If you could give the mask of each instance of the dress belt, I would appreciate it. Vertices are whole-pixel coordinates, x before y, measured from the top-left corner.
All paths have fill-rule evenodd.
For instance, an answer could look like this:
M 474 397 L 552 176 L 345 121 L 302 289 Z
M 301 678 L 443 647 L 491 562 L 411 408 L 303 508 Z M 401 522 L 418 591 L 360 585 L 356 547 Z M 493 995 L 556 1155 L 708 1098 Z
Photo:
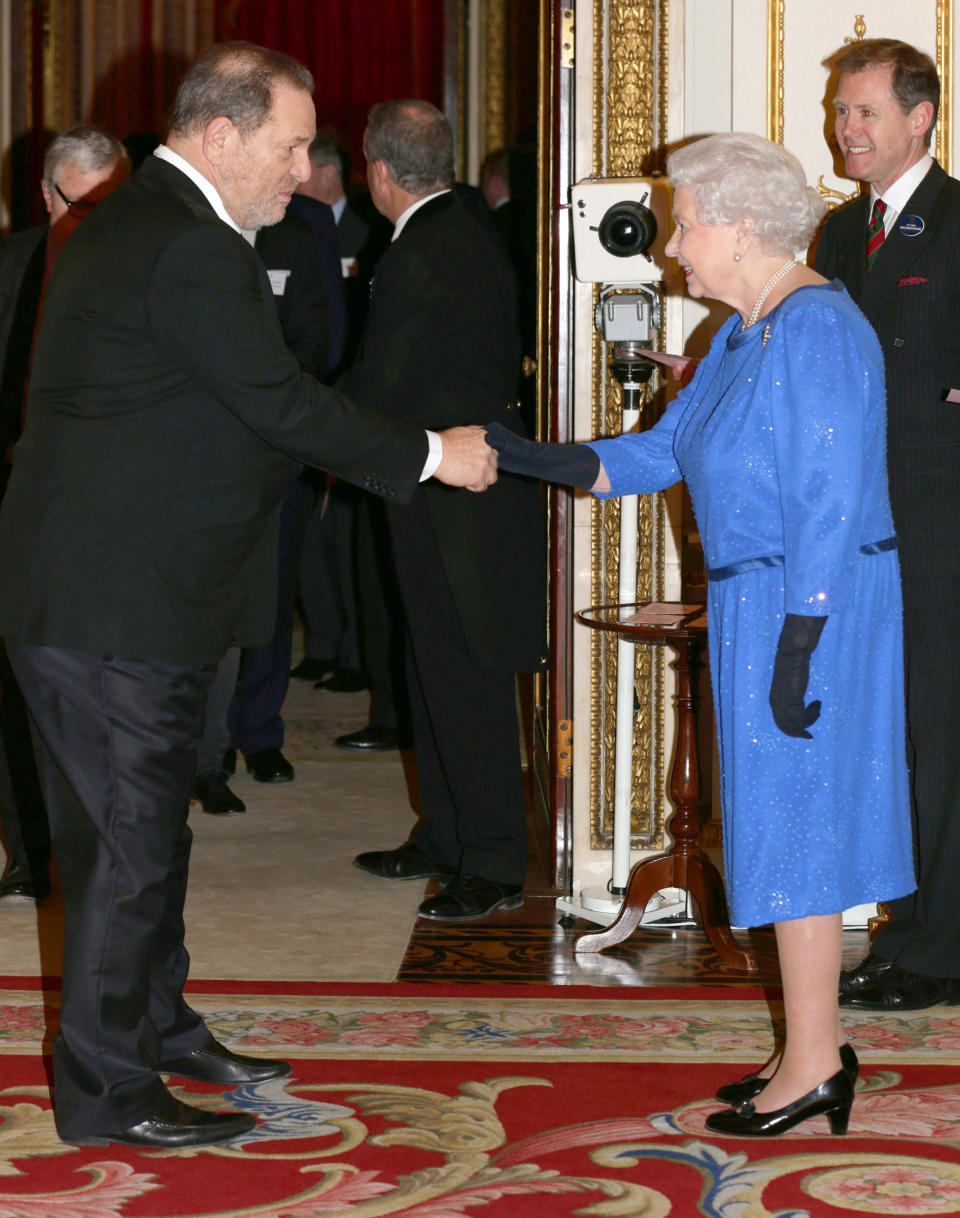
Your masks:
M 707 568 L 707 578 L 716 581 L 721 581 L 756 569 L 778 567 L 784 564 L 784 555 L 768 555 L 749 558 L 730 564 L 714 568 Z M 873 555 L 897 549 L 898 545 L 897 538 L 893 536 L 880 541 L 862 544 L 858 551 L 865 556 Z

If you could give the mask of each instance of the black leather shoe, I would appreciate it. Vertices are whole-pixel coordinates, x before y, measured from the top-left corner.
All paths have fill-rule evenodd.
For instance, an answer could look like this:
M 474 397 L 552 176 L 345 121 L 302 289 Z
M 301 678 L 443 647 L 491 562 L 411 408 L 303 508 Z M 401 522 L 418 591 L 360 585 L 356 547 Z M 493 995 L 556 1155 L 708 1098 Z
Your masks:
M 61 1133 L 62 1140 L 74 1145 L 91 1145 L 100 1146 L 115 1143 L 152 1149 L 177 1149 L 228 1141 L 248 1133 L 256 1127 L 256 1119 L 248 1113 L 206 1111 L 185 1104 L 169 1094 L 155 1110 L 135 1124 L 118 1131 L 90 1136 L 71 1137 L 66 1133 Z
M 373 725 L 369 725 L 354 732 L 336 737 L 334 741 L 335 746 L 341 749 L 366 753 L 396 750 L 399 746 L 398 733 L 394 730 L 380 728 Z
M 322 689 L 332 692 L 357 692 L 368 688 L 369 684 L 367 677 L 363 672 L 357 670 L 343 669 L 337 669 L 328 677 L 315 683 L 315 688 Z
M 735 1109 L 712 1114 L 706 1118 L 706 1127 L 712 1132 L 738 1137 L 775 1136 L 786 1132 L 805 1120 L 818 1115 L 827 1115 L 832 1135 L 841 1135 L 846 1133 L 854 1095 L 853 1085 L 846 1071 L 842 1069 L 820 1085 L 793 1102 L 778 1109 L 767 1112 L 757 1112 L 752 1100 Z
M 485 918 L 498 909 L 510 910 L 523 905 L 522 885 L 506 885 L 472 876 L 458 876 L 440 893 L 426 899 L 418 908 L 419 916 L 437 921 L 456 922 L 478 920 Z
M 222 814 L 242 813 L 246 811 L 244 802 L 229 788 L 225 776 L 216 771 L 197 775 L 194 783 L 193 798 L 200 802 L 204 811 L 213 814 Z
M 290 678 L 307 680 L 316 682 L 331 675 L 337 668 L 335 659 L 322 659 L 306 656 L 290 672 Z
M 235 773 L 236 769 L 237 751 L 233 747 L 224 752 L 221 767 L 222 771 L 229 777 Z
M 284 757 L 279 748 L 269 748 L 246 755 L 246 767 L 257 782 L 271 783 L 288 782 L 294 779 L 294 768 Z
M 754 1099 L 763 1089 L 770 1080 L 757 1073 L 752 1073 L 740 1081 L 721 1086 L 716 1093 L 716 1098 L 722 1102 L 735 1107 Z M 859 1064 L 855 1051 L 849 1043 L 845 1042 L 839 1049 L 840 1059 L 844 1070 L 855 1085 L 859 1072 Z
M 902 1011 L 921 1010 L 938 1005 L 960 1003 L 960 980 L 923 976 L 912 973 L 894 964 L 875 981 L 841 997 L 838 1004 L 845 1009 L 880 1011 Z
M 13 860 L 0 881 L 0 898 L 9 897 L 17 897 L 41 901 L 49 892 L 49 879 L 45 876 L 35 879 L 27 863 Z
M 354 866 L 380 878 L 399 880 L 408 880 L 432 878 L 449 878 L 456 875 L 455 869 L 436 862 L 418 849 L 414 843 L 407 842 L 398 848 L 391 850 L 363 852 L 354 858 Z
M 893 963 L 878 957 L 870 953 L 859 964 L 852 969 L 840 972 L 839 993 L 841 998 L 876 982 L 894 967 Z
M 291 1065 L 283 1060 L 254 1058 L 233 1053 L 212 1037 L 208 1044 L 185 1056 L 161 1064 L 159 1068 L 162 1072 L 193 1080 L 222 1085 L 262 1082 L 271 1079 L 285 1077 L 291 1072 Z

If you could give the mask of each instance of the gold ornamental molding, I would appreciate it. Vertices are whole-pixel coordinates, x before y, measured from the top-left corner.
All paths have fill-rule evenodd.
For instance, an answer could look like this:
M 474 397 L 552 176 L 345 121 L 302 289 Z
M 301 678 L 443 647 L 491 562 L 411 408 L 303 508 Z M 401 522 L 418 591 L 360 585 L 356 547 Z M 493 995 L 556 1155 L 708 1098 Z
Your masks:
M 767 37 L 767 138 L 782 145 L 784 134 L 784 16 L 785 0 L 768 0 Z
M 506 0 L 487 0 L 485 28 L 485 80 L 484 152 L 488 153 L 506 144 L 506 77 L 507 65 L 506 42 Z
M 941 103 L 936 133 L 938 160 L 944 170 L 952 176 L 953 146 L 952 129 L 953 94 L 953 0 L 940 0 L 937 5 L 936 47 L 937 67 L 941 82 Z
M 667 0 L 594 0 L 594 125 L 593 172 L 605 177 L 635 177 L 651 171 L 666 134 Z M 657 846 L 663 845 L 664 780 L 662 751 L 664 734 L 663 711 L 664 659 L 659 649 L 639 648 L 635 649 L 635 715 L 633 749 L 633 799 L 631 832 Z M 591 632 L 591 761 L 590 836 L 592 848 L 611 847 L 616 727 L 617 646 L 614 634 Z M 618 600 L 620 508 L 618 500 L 593 503 L 591 527 L 592 603 L 614 603 Z M 637 594 L 640 599 L 664 599 L 665 510 L 661 495 L 639 497 Z M 593 435 L 617 435 L 622 428 L 622 389 L 607 371 L 606 345 L 599 334 L 594 333 L 592 370 Z M 648 389 L 643 409 L 643 426 L 651 425 L 655 406 Z
M 936 28 L 935 60 L 941 84 L 941 103 L 935 135 L 935 156 L 944 170 L 952 175 L 953 149 L 952 126 L 953 100 L 953 0 L 937 0 L 935 8 Z M 767 0 L 767 137 L 782 145 L 784 138 L 784 25 L 786 0 Z M 852 22 L 853 36 L 844 37 L 844 44 L 862 40 L 868 35 L 867 25 L 863 14 L 856 14 Z M 821 194 L 839 203 L 855 196 L 856 189 L 848 195 L 826 187 L 821 176 L 817 185 Z

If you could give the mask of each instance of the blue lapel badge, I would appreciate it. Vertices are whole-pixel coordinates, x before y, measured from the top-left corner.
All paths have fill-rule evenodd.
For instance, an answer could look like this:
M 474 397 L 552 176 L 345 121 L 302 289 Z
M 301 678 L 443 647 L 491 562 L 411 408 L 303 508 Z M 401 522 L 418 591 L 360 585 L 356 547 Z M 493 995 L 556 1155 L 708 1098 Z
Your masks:
M 898 231 L 905 237 L 912 237 L 919 236 L 925 230 L 925 223 L 922 217 L 915 215 L 908 215 L 900 219 L 898 223 Z

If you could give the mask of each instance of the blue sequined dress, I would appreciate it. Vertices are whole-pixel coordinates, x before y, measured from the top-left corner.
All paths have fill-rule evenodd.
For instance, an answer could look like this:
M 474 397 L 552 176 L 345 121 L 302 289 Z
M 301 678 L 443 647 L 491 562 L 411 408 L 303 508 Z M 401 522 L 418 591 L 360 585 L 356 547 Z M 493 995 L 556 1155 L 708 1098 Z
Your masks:
M 893 899 L 915 890 L 905 751 L 904 693 L 899 570 L 888 498 L 885 453 L 885 399 L 882 354 L 872 329 L 839 283 L 801 288 L 787 296 L 762 322 L 742 332 L 736 315 L 720 330 L 690 383 L 650 431 L 592 443 L 611 481 L 611 495 L 652 492 L 686 479 L 696 515 L 708 571 L 709 651 L 720 755 L 725 875 L 732 923 L 750 926 L 843 910 L 860 903 Z M 776 647 L 785 613 L 829 616 L 811 663 L 807 701 L 820 698 L 823 708 L 808 740 L 785 736 L 774 724 L 768 699 Z

